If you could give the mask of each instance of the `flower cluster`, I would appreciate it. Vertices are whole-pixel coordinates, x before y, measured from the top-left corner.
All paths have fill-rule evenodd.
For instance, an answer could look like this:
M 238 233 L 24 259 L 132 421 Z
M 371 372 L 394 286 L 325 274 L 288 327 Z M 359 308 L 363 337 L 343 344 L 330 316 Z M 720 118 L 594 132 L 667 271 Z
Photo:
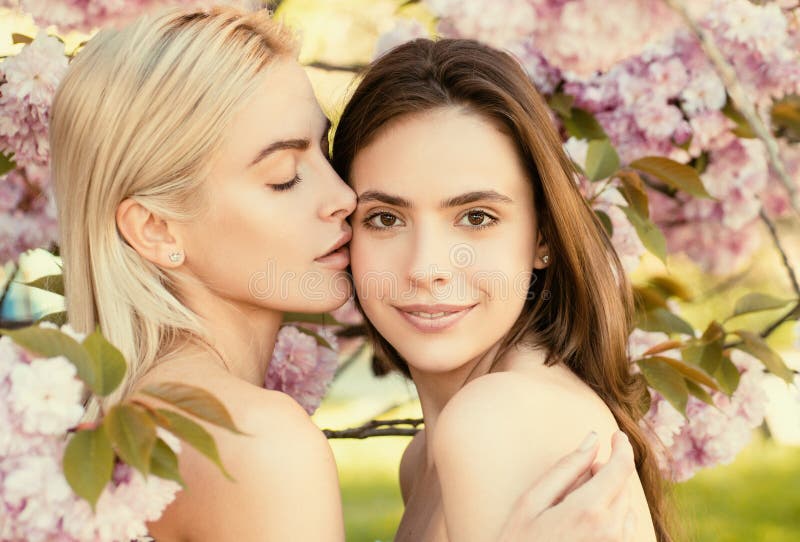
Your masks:
M 731 396 L 716 391 L 710 394 L 715 406 L 710 405 L 693 396 L 689 397 L 685 417 L 658 392 L 651 390 L 651 407 L 639 423 L 652 438 L 663 474 L 676 481 L 688 480 L 699 470 L 715 465 L 731 463 L 752 439 L 752 430 L 762 424 L 764 420 L 767 396 L 762 384 L 764 378 L 763 365 L 756 359 L 741 351 L 735 350 L 731 352 L 731 360 L 740 372 L 739 386 Z M 631 337 L 630 349 L 632 356 L 636 357 L 649 347 L 667 340 L 668 336 L 662 333 L 651 333 L 635 330 Z
M 53 37 L 42 35 L 16 55 L 0 63 L 0 154 L 13 157 L 16 168 L 0 178 L 0 262 L 4 262 L 31 248 L 49 246 L 57 237 L 55 210 L 50 187 L 48 167 L 49 159 L 48 127 L 50 107 L 57 87 L 67 68 L 63 44 Z
M 644 156 L 662 156 L 699 167 L 706 190 L 716 199 L 699 200 L 682 193 L 668 197 L 648 188 L 654 222 L 665 232 L 670 252 L 683 252 L 709 272 L 729 272 L 744 263 L 759 246 L 758 216 L 762 203 L 770 213 L 783 214 L 789 209 L 787 194 L 768 167 L 763 144 L 740 137 L 730 115 L 726 90 L 698 40 L 686 29 L 681 20 L 662 3 L 639 0 L 618 0 L 600 3 L 583 0 L 469 1 L 425 0 L 439 20 L 438 30 L 443 36 L 475 38 L 506 49 L 516 55 L 539 90 L 547 95 L 559 89 L 574 98 L 574 105 L 592 113 L 613 142 L 624 165 Z M 769 110 L 775 100 L 800 92 L 800 16 L 776 3 L 761 5 L 745 0 L 705 0 L 688 3 L 692 14 L 713 36 L 764 119 L 769 121 Z M 797 145 L 782 144 L 782 155 L 792 175 L 798 168 Z M 633 254 L 636 244 L 617 235 L 616 245 Z M 613 209 L 608 213 L 617 228 L 626 219 Z
M 126 465 L 118 463 L 111 483 L 103 490 L 94 513 L 86 501 L 75 495 L 66 480 L 61 466 L 66 443 L 64 436 L 77 425 L 84 413 L 82 404 L 83 384 L 76 376 L 75 366 L 64 357 L 38 358 L 16 344 L 6 335 L 0 338 L 0 393 L 4 399 L 0 404 L 0 542 L 62 540 L 66 542 L 92 540 L 100 541 L 131 540 L 146 534 L 145 522 L 157 519 L 181 487 L 174 482 L 151 476 L 146 479 Z M 64 325 L 60 330 L 79 341 L 84 338 Z M 175 445 L 177 440 L 166 434 L 165 442 Z M 46 323 L 41 327 L 55 327 Z
M 287 325 L 280 330 L 264 383 L 265 388 L 282 391 L 292 397 L 311 415 L 318 408 L 338 368 L 337 343 L 336 335 L 328 328 L 321 326 L 310 326 L 305 323 L 304 327 L 314 327 L 313 331 L 325 340 L 333 349 L 320 345 L 315 337 L 301 331 L 295 326 Z

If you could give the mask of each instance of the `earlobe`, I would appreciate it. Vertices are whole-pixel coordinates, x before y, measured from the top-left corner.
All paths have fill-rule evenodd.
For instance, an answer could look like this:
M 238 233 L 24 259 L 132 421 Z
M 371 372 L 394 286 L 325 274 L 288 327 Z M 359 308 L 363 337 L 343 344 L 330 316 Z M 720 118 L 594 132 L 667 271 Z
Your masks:
M 540 239 L 536 252 L 536 256 L 534 264 L 534 269 L 543 269 L 549 266 L 552 259 L 550 255 L 550 251 L 548 246 L 544 239 Z
M 184 259 L 184 254 L 174 236 L 170 233 L 168 223 L 134 200 L 129 198 L 122 201 L 117 208 L 116 217 L 117 228 L 123 238 L 140 256 L 161 267 L 168 268 L 175 268 L 180 266 Z

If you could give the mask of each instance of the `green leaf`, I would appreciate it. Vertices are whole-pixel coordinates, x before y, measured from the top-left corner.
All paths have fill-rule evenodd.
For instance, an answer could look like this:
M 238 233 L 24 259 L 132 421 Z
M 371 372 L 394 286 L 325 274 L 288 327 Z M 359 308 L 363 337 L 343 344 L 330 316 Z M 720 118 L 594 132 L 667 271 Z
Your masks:
M 151 456 L 156 440 L 155 424 L 145 409 L 137 405 L 127 404 L 119 404 L 111 408 L 104 421 L 108 434 L 118 454 L 123 461 L 146 476 L 148 475 L 151 461 Z
M 49 322 L 54 324 L 60 327 L 61 326 L 67 323 L 67 311 L 59 311 L 57 312 L 49 313 L 39 318 L 36 322 Z
M 637 362 L 644 376 L 647 380 L 651 387 L 663 395 L 666 400 L 670 402 L 679 412 L 685 415 L 686 406 L 688 401 L 688 388 L 685 380 L 681 374 L 668 364 L 660 360 L 644 359 Z
M 91 357 L 85 348 L 72 338 L 59 330 L 43 328 L 35 325 L 16 330 L 8 330 L 0 329 L 0 333 L 9 336 L 16 344 L 37 355 L 48 358 L 59 356 L 64 356 L 76 367 L 78 377 L 89 387 L 93 390 L 96 378 L 94 365 Z
M 792 301 L 790 300 L 783 300 L 765 294 L 757 293 L 749 293 L 737 300 L 732 317 L 743 314 L 782 308 Z
M 703 352 L 700 361 L 700 365 L 707 373 L 712 374 L 716 373 L 722 363 L 723 343 L 724 336 L 714 341 L 710 342 L 703 346 Z
M 33 281 L 20 284 L 64 296 L 64 291 L 63 274 L 56 274 L 41 277 Z
M 632 208 L 627 206 L 618 206 L 625 214 L 629 221 L 634 227 L 638 236 L 645 247 L 653 254 L 666 264 L 666 257 L 667 253 L 665 237 L 658 227 L 647 218 L 643 217 Z
M 648 285 L 641 286 L 635 285 L 633 287 L 634 299 L 637 312 L 647 312 L 655 308 L 662 308 L 667 309 L 668 307 L 666 298 L 661 291 Z
M 16 169 L 17 165 L 11 157 L 4 154 L 0 152 L 0 175 L 4 175 L 12 170 Z
M 669 334 L 676 333 L 694 336 L 694 330 L 685 320 L 666 309 L 660 308 L 656 308 L 640 314 L 636 326 L 646 331 L 657 331 L 664 332 Z
M 715 320 L 710 322 L 703 334 L 701 340 L 707 343 L 711 342 L 720 341 L 724 339 L 726 334 L 725 330 L 721 324 L 720 324 Z
M 743 114 L 736 108 L 729 96 L 728 96 L 725 104 L 722 110 L 721 110 L 724 115 L 734 122 L 737 126 L 732 130 L 734 134 L 741 138 L 755 138 L 756 136 Z
M 570 117 L 562 117 L 562 121 L 568 133 L 573 136 L 579 139 L 591 140 L 598 139 L 607 139 L 608 137 L 601 126 L 593 115 L 587 111 L 576 107 L 572 107 Z
M 236 434 L 244 434 L 236 427 L 230 414 L 222 402 L 204 389 L 194 386 L 172 382 L 163 383 L 150 385 L 142 389 L 141 393 L 154 397 L 209 423 L 222 427 Z
M 310 336 L 315 339 L 318 345 L 329 349 L 333 350 L 332 345 L 323 337 L 314 331 L 300 326 L 295 326 L 298 331 L 302 333 Z
M 609 237 L 613 236 L 613 224 L 610 218 L 607 213 L 598 209 L 593 210 L 597 216 L 602 224 L 606 232 Z
M 292 312 L 284 313 L 283 322 L 286 323 L 305 323 L 318 325 L 335 326 L 344 325 L 328 313 L 316 314 L 309 314 Z
M 113 392 L 120 385 L 127 371 L 127 365 L 121 352 L 102 336 L 98 328 L 84 340 L 83 344 L 93 361 L 95 368 L 95 381 L 93 389 L 97 395 L 106 396 Z
M 157 409 L 157 416 L 152 417 L 156 423 L 190 445 L 208 458 L 218 466 L 221 471 L 229 480 L 234 481 L 234 480 L 224 467 L 221 461 L 216 444 L 211 434 L 200 425 L 176 412 L 165 409 Z
M 691 395 L 712 406 L 716 406 L 710 394 L 703 388 L 695 382 L 690 380 L 686 380 L 687 389 Z
M 555 92 L 547 99 L 549 107 L 563 118 L 570 118 L 572 114 L 572 106 L 574 102 L 574 97 L 562 92 Z
M 11 38 L 12 36 L 12 44 L 30 44 L 35 40 L 31 37 L 20 33 L 12 33 Z
M 634 171 L 622 171 L 617 175 L 622 184 L 620 191 L 623 196 L 630 206 L 641 216 L 645 218 L 649 218 L 649 199 L 646 192 L 644 184 L 640 176 Z
M 114 453 L 105 429 L 102 425 L 94 429 L 77 431 L 70 439 L 65 449 L 63 457 L 63 469 L 66 480 L 75 493 L 89 502 L 93 510 L 104 489 L 112 478 L 114 463 Z
M 738 387 L 741 375 L 738 369 L 728 355 L 724 356 L 720 365 L 715 374 L 715 377 L 721 388 L 727 395 L 732 395 Z
M 697 197 L 706 198 L 711 198 L 704 186 L 696 169 L 668 158 L 659 156 L 651 156 L 636 160 L 629 165 L 631 167 L 655 177 L 672 187 L 690 194 Z
M 772 125 L 776 130 L 779 136 L 783 136 L 794 142 L 800 141 L 800 96 L 796 95 L 792 95 L 779 100 L 773 104 L 771 112 Z
M 173 451 L 162 439 L 158 438 L 155 443 L 152 453 L 150 467 L 150 473 L 164 479 L 172 480 L 178 483 L 184 488 L 187 487 L 181 476 L 178 466 L 178 459 L 176 455 Z
M 788 368 L 782 359 L 758 334 L 745 330 L 738 330 L 734 332 L 743 339 L 743 344 L 737 346 L 737 348 L 750 354 L 760 360 L 768 370 L 788 383 L 792 383 L 794 376 L 792 370 Z
M 685 362 L 681 360 L 664 356 L 653 356 L 645 359 L 650 360 L 657 360 L 667 364 L 687 378 L 692 381 L 698 382 L 715 390 L 719 389 L 717 384 L 711 375 L 699 367 Z
M 615 149 L 608 139 L 596 139 L 589 142 L 587 153 L 585 172 L 588 178 L 592 181 L 598 181 L 609 177 L 619 169 L 620 161 L 619 157 Z
M 676 297 L 685 301 L 691 301 L 693 298 L 692 293 L 686 285 L 674 278 L 669 276 L 660 275 L 651 277 L 648 281 L 650 285 L 658 290 L 666 297 Z

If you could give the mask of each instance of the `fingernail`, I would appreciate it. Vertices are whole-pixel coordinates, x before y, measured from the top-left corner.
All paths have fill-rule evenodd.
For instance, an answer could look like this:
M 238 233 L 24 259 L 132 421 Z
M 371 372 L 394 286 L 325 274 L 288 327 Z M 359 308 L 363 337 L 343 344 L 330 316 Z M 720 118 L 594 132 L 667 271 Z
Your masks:
M 596 432 L 592 431 L 585 439 L 580 446 L 579 449 L 580 452 L 586 452 L 590 450 L 595 444 L 597 440 L 598 436 Z

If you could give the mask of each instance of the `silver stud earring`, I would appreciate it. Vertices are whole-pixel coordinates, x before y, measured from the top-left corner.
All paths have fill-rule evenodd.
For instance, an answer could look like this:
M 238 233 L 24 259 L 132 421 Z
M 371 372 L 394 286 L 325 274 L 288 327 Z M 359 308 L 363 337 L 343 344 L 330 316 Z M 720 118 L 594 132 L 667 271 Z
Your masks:
M 544 264 L 548 264 L 550 259 L 549 256 L 550 255 L 545 255 L 541 257 Z
M 169 254 L 169 258 L 171 262 L 176 263 L 180 262 L 182 260 L 183 256 L 183 252 L 181 251 L 177 251 Z

